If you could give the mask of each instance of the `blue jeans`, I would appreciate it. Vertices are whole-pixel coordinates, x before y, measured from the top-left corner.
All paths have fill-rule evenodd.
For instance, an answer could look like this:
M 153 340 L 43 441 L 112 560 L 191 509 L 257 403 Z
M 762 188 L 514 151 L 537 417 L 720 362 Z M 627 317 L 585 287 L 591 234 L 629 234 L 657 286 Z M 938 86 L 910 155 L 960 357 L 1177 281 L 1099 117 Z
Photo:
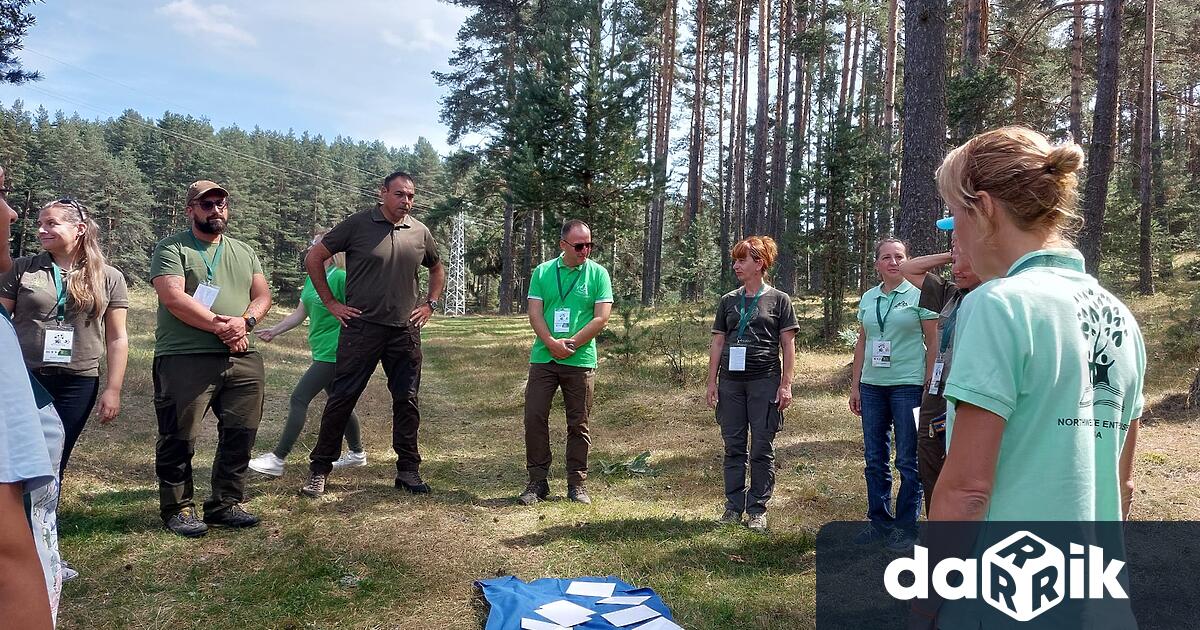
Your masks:
M 922 500 L 922 488 L 918 473 L 917 456 L 917 430 L 912 411 L 921 405 L 923 387 L 919 385 L 880 386 L 860 384 L 865 463 L 864 475 L 866 480 L 868 500 L 868 518 L 877 528 L 888 529 L 898 526 L 914 531 Z M 894 426 L 896 448 L 895 464 L 901 475 L 901 483 L 895 511 L 891 507 L 892 484 L 891 463 L 891 446 Z

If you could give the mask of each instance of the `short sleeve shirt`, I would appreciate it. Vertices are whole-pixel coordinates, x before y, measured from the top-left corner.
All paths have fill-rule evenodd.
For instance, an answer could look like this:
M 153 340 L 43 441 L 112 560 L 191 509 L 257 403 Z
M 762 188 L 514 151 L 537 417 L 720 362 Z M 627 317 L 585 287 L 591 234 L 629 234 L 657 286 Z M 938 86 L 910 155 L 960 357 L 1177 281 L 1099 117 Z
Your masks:
M 937 318 L 939 313 L 920 307 L 921 290 L 905 279 L 893 290 L 885 294 L 881 284 L 867 291 L 861 298 L 857 314 L 857 318 L 864 328 L 867 334 L 861 377 L 861 383 L 879 386 L 912 385 L 922 386 L 924 382 L 926 350 L 920 322 Z M 876 367 L 872 359 L 875 344 L 880 341 L 890 342 L 890 367 Z
M 1127 307 L 1084 272 L 1082 256 L 1075 249 L 1034 251 L 1018 260 L 1006 277 L 988 282 L 971 292 L 962 302 L 955 333 L 955 366 L 948 379 L 945 396 L 952 406 L 948 414 L 947 443 L 954 429 L 954 405 L 969 403 L 995 414 L 1005 421 L 987 520 L 1120 520 L 1119 461 L 1130 422 L 1142 415 L 1145 350 L 1140 328 Z
M 573 268 L 566 265 L 561 256 L 538 265 L 532 273 L 527 298 L 542 302 L 542 313 L 552 336 L 557 339 L 571 338 L 593 320 L 596 303 L 613 303 L 613 292 L 609 274 L 603 266 L 590 259 L 585 259 L 584 263 Z M 530 363 L 556 363 L 577 367 L 596 368 L 598 364 L 595 338 L 577 349 L 571 356 L 561 360 L 555 360 L 541 339 L 535 337 L 531 352 Z M 556 325 L 556 317 L 565 317 L 566 329 Z
M 340 322 L 330 314 L 317 293 L 310 278 L 306 278 L 301 294 L 301 301 L 309 317 L 308 339 L 313 361 L 331 363 L 336 363 L 336 355 L 341 328 Z M 333 296 L 339 301 L 345 301 L 346 271 L 332 265 L 325 274 Z
M 259 259 L 250 245 L 226 235 L 216 244 L 197 239 L 189 229 L 161 240 L 156 246 L 151 258 L 150 275 L 152 279 L 163 275 L 184 277 L 186 294 L 193 295 L 200 284 L 210 282 L 220 288 L 211 310 L 215 314 L 234 317 L 242 316 L 251 302 L 250 292 L 254 275 L 264 273 Z M 155 356 L 207 353 L 229 353 L 229 348 L 215 334 L 189 326 L 177 318 L 160 301 L 157 313 Z M 254 335 L 249 335 L 250 351 L 254 350 Z M 211 281 L 209 277 L 209 265 L 213 265 Z
M 14 301 L 13 322 L 27 367 L 36 372 L 49 365 L 82 376 L 98 376 L 100 359 L 106 346 L 104 335 L 104 314 L 93 320 L 68 297 L 66 302 L 63 323 L 73 327 L 74 336 L 71 363 L 46 363 L 42 360 L 46 327 L 57 323 L 58 294 L 53 276 L 53 259 L 49 253 L 43 252 L 36 255 L 17 259 L 9 272 L 0 277 L 0 297 Z M 105 309 L 128 308 L 128 294 L 126 282 L 120 271 L 109 265 L 103 265 L 104 295 L 101 299 Z
M 425 225 L 409 214 L 400 223 L 392 224 L 378 207 L 355 213 L 341 222 L 322 238 L 322 244 L 332 253 L 345 252 L 347 280 L 345 304 L 361 311 L 360 318 L 364 321 L 387 326 L 403 327 L 408 325 L 409 319 L 419 300 L 418 267 L 433 268 L 441 259 L 431 232 Z
M 764 284 L 756 304 L 753 295 L 746 296 L 742 287 L 723 295 L 718 305 L 712 328 L 713 334 L 721 334 L 725 338 L 719 372 L 721 378 L 735 380 L 753 380 L 781 375 L 780 353 L 782 333 L 797 330 L 799 326 L 790 297 L 786 293 Z M 746 347 L 745 371 L 728 371 L 730 349 L 733 344 Z M 743 311 L 749 308 L 754 307 L 739 341 L 738 330 Z

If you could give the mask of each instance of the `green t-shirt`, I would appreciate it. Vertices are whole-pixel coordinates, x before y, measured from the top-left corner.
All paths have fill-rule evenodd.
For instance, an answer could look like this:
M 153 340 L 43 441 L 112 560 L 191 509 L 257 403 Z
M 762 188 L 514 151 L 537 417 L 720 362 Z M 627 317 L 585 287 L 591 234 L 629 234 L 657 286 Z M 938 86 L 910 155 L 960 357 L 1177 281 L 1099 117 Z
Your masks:
M 219 244 L 207 243 L 196 238 L 189 229 L 163 239 L 156 246 L 152 255 L 150 267 L 150 279 L 165 275 L 184 277 L 186 294 L 193 295 L 197 287 L 208 279 L 208 264 L 214 265 L 211 283 L 221 288 L 210 310 L 216 315 L 242 316 L 251 301 L 250 293 L 253 275 L 263 273 L 260 261 L 250 245 L 223 234 Z M 160 301 L 157 313 L 155 356 L 207 353 L 226 353 L 230 350 L 215 334 L 192 327 L 177 319 Z M 249 335 L 250 351 L 254 350 L 254 335 Z M 217 260 L 218 247 L 221 251 Z
M 946 397 L 952 406 L 964 401 L 1004 418 L 1005 422 L 987 520 L 1055 520 L 1084 521 L 1121 519 L 1118 463 L 1130 422 L 1142 415 L 1145 348 L 1138 325 L 1127 308 L 1084 271 L 1082 255 L 1072 249 L 1034 251 L 1018 260 L 1005 277 L 986 283 L 963 298 L 955 333 L 954 365 L 946 386 Z M 953 406 L 948 412 L 947 443 L 951 443 L 954 421 Z
M 575 268 L 566 266 L 561 255 L 537 266 L 532 274 L 527 299 L 542 301 L 544 319 L 553 337 L 557 339 L 570 338 L 584 328 L 594 317 L 594 304 L 614 301 L 609 274 L 603 266 L 589 259 Z M 535 337 L 530 356 L 530 363 L 545 363 L 556 362 L 563 365 L 592 368 L 597 367 L 597 355 L 595 338 L 577 349 L 571 356 L 562 360 L 555 360 L 543 342 Z M 566 321 L 561 320 L 556 328 L 556 313 L 566 308 Z
M 912 385 L 922 386 L 924 382 L 926 350 L 920 321 L 938 318 L 938 313 L 919 307 L 921 291 L 905 279 L 894 289 L 887 294 L 883 293 L 881 284 L 867 291 L 860 300 L 857 318 L 866 331 L 866 342 L 860 383 L 879 386 Z M 880 341 L 890 342 L 890 367 L 876 366 L 874 359 Z
M 340 322 L 330 314 L 317 293 L 310 278 L 306 278 L 300 297 L 309 318 L 308 340 L 313 361 L 335 363 L 341 327 Z M 347 271 L 332 265 L 325 274 L 334 298 L 338 301 L 344 303 Z

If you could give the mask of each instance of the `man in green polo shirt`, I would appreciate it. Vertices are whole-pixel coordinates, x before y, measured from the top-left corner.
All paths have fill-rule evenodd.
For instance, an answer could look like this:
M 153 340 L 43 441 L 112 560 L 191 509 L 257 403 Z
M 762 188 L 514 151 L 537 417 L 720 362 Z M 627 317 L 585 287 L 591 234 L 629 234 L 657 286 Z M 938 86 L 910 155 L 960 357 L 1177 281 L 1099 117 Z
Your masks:
M 531 505 L 549 495 L 548 473 L 552 460 L 549 439 L 549 412 L 555 392 L 561 386 L 567 422 L 566 466 L 569 499 L 586 504 L 591 502 L 585 488 L 590 441 L 588 427 L 597 359 L 595 337 L 604 327 L 611 313 L 613 295 L 609 274 L 603 266 L 589 259 L 593 246 L 590 229 L 583 221 L 570 220 L 563 224 L 560 236 L 561 256 L 540 264 L 533 272 L 528 291 L 528 316 L 536 337 L 532 346 L 525 398 L 524 428 L 529 482 L 519 497 L 521 503 Z
M 190 228 L 159 241 L 153 253 L 149 272 L 159 301 L 153 369 L 154 397 L 159 433 L 156 445 L 156 471 L 159 483 L 161 517 L 168 530 L 185 537 L 202 537 L 208 526 L 252 527 L 260 520 L 242 509 L 244 479 L 262 412 L 265 382 L 263 361 L 248 334 L 270 309 L 272 296 L 253 246 L 224 234 L 229 217 L 228 192 L 213 181 L 201 180 L 188 186 L 185 205 Z M 204 505 L 203 523 L 196 518 L 193 500 L 192 460 L 203 417 L 210 407 L 218 419 L 218 446 L 213 464 L 211 498 Z

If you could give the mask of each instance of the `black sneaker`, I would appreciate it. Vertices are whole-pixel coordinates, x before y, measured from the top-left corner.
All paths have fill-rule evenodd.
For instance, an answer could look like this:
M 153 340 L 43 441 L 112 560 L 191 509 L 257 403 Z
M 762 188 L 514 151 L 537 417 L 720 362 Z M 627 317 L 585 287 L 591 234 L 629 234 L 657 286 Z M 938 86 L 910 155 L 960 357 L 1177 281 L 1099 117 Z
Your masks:
M 893 553 L 904 554 L 909 553 L 912 551 L 917 540 L 916 534 L 904 528 L 898 527 L 893 530 L 889 536 L 885 546 L 886 550 Z
M 212 514 L 206 512 L 204 516 L 204 522 L 211 526 L 215 526 L 235 528 L 243 528 L 254 527 L 260 524 L 260 518 L 247 512 L 237 503 L 229 507 Z
M 208 530 L 208 526 L 203 522 L 196 518 L 195 507 L 188 507 L 164 519 L 164 526 L 170 531 L 181 536 L 191 538 L 196 538 L 204 536 Z
M 889 531 L 877 527 L 873 524 L 869 524 L 857 534 L 853 540 L 854 544 L 863 545 L 881 543 L 889 538 Z
M 430 486 L 424 482 L 417 471 L 404 471 L 398 473 L 395 482 L 396 489 L 403 489 L 414 494 L 426 494 L 431 492 Z
M 549 495 L 550 490 L 548 482 L 545 479 L 540 481 L 530 481 L 527 485 L 523 492 L 519 495 L 518 500 L 522 505 L 532 505 L 536 503 L 540 500 L 546 499 Z
M 569 485 L 567 496 L 572 501 L 588 505 L 592 503 L 591 499 L 583 485 Z

